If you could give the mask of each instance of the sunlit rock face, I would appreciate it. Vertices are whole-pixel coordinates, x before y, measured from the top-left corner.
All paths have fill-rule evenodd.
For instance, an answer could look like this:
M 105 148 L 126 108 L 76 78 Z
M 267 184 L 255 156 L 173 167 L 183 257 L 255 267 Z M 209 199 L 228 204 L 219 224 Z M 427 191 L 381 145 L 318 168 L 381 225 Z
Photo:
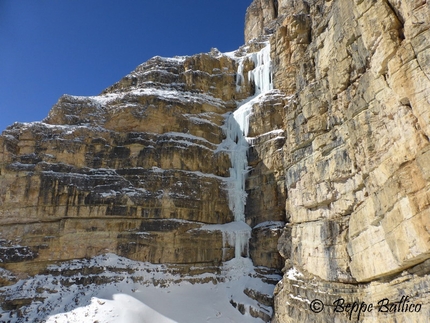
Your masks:
M 2 137 L 2 226 L 9 228 L 2 233 L 2 238 L 13 241 L 18 237 L 20 244 L 34 248 L 37 261 L 69 259 L 93 256 L 107 250 L 133 258 L 155 262 L 203 262 L 221 258 L 222 239 L 206 240 L 219 255 L 208 256 L 197 250 L 202 244 L 198 233 L 180 235 L 180 240 L 188 241 L 191 249 L 180 255 L 176 252 L 173 240 L 177 233 L 199 227 L 198 223 L 221 223 L 231 220 L 231 213 L 225 203 L 226 197 L 223 179 L 227 174 L 230 163 L 227 154 L 215 151 L 223 137 L 221 127 L 223 120 L 222 114 L 228 112 L 223 101 L 200 93 L 193 94 L 169 86 L 168 82 L 181 83 L 178 79 L 183 73 L 183 59 L 164 60 L 160 58 L 148 62 L 131 74 L 130 79 L 139 76 L 139 82 L 154 82 L 157 86 L 142 88 L 138 85 L 123 86 L 125 79 L 118 83 L 116 92 L 112 89 L 95 98 L 63 96 L 50 112 L 44 123 L 16 124 L 5 131 Z M 208 138 L 201 137 L 201 133 L 208 133 Z M 233 80 L 234 75 L 225 75 Z M 157 60 L 158 65 L 150 65 Z
M 237 59 L 215 51 L 188 57 L 164 58 L 156 57 L 141 65 L 134 71 L 98 96 L 90 97 L 62 96 L 43 122 L 12 125 L 1 135 L 1 178 L 2 182 L 0 220 L 2 224 L 2 244 L 22 257 L 8 257 L 4 262 L 6 267 L 28 272 L 26 261 L 33 260 L 32 271 L 37 272 L 45 262 L 95 256 L 104 252 L 113 252 L 133 259 L 155 263 L 199 263 L 218 264 L 234 256 L 234 246 L 223 240 L 221 231 L 200 230 L 201 225 L 229 223 L 235 219 L 229 207 L 228 186 L 231 165 L 230 154 L 223 147 L 226 116 L 237 106 L 237 102 L 253 94 L 252 83 L 246 78 L 238 85 L 236 81 Z M 243 58 L 242 70 L 245 74 L 254 67 L 254 63 Z M 17 244 L 28 248 L 18 252 Z
M 170 58 L 154 57 L 97 96 L 83 97 L 63 95 L 43 122 L 17 123 L 5 130 L 1 137 L 1 173 L 2 189 L 0 193 L 1 253 L 2 267 L 18 275 L 44 273 L 49 264 L 75 259 L 89 258 L 109 253 L 152 264 L 181 265 L 185 275 L 199 266 L 199 272 L 221 272 L 222 265 L 232 259 L 251 258 L 255 266 L 266 267 L 256 271 L 271 287 L 271 293 L 248 285 L 242 288 L 251 305 L 232 299 L 231 303 L 239 312 L 268 321 L 272 316 L 272 290 L 279 277 L 272 275 L 283 267 L 282 257 L 277 251 L 277 242 L 285 223 L 279 188 L 270 189 L 273 170 L 264 170 L 264 176 L 250 169 L 258 168 L 264 158 L 254 153 L 251 166 L 248 162 L 249 146 L 257 142 L 265 149 L 271 149 L 271 143 L 264 145 L 265 141 L 279 133 L 268 124 L 258 131 L 250 122 L 254 110 L 264 109 L 272 104 L 283 105 L 283 95 L 274 90 L 269 39 L 261 39 L 225 55 L 214 49 L 208 54 Z M 266 204 L 258 207 L 258 188 L 264 186 Z M 13 304 L 21 303 L 19 298 L 8 300 Z M 3 274 L 2 284 L 10 284 Z
M 97 96 L 87 97 L 63 95 L 43 122 L 17 123 L 5 130 L 1 137 L 1 173 L 2 189 L 0 193 L 1 266 L 8 271 L 0 272 L 2 284 L 7 285 L 15 282 L 8 275 L 46 274 L 48 265 L 73 259 L 86 259 L 109 253 L 152 264 L 167 264 L 174 270 L 189 276 L 206 272 L 222 282 L 235 273 L 225 275 L 225 263 L 233 259 L 238 263 L 229 266 L 239 271 L 250 270 L 250 279 L 256 279 L 259 284 L 242 285 L 238 295 L 225 300 L 244 315 L 268 322 L 273 315 L 273 287 L 280 278 L 277 273 L 283 266 L 282 258 L 277 251 L 277 242 L 285 223 L 277 188 L 271 189 L 265 178 L 273 178 L 273 170 L 264 170 L 264 177 L 250 170 L 261 163 L 262 157 L 255 154 L 250 165 L 248 159 L 250 145 L 263 144 L 262 149 L 271 149 L 271 143 L 264 145 L 265 141 L 280 132 L 272 132 L 270 123 L 258 131 L 251 123 L 253 111 L 264 109 L 272 104 L 283 105 L 283 95 L 273 90 L 273 83 L 270 45 L 267 39 L 261 39 L 234 52 L 223 54 L 214 49 L 209 53 L 186 57 L 165 58 L 155 57 Z M 11 286 L 2 300 L 8 303 L 7 308 L 31 312 L 35 305 Z M 267 205 L 258 206 L 259 195 L 253 194 L 260 186 L 264 186 Z M 91 280 L 92 270 L 83 269 L 83 282 Z M 204 275 L 192 279 L 198 283 L 208 283 Z M 249 269 L 250 259 L 258 269 Z M 276 196 L 278 202 L 269 201 Z M 11 317 L 17 314 L 12 310 Z
M 427 322 L 429 315 L 429 273 L 428 260 L 430 255 L 429 168 L 430 83 L 428 70 L 430 50 L 429 29 L 430 5 L 425 1 L 272 1 L 272 6 L 277 8 L 276 14 L 267 9 L 270 1 L 255 0 L 248 11 L 245 35 L 250 39 L 269 32 L 274 70 L 274 87 L 292 98 L 283 106 L 282 114 L 285 143 L 281 146 L 286 196 L 285 210 L 288 223 L 279 242 L 279 248 L 286 261 L 286 270 L 293 268 L 304 275 L 299 278 L 287 274 L 277 286 L 275 305 L 276 322 L 343 322 L 346 313 L 333 313 L 334 303 L 339 297 L 349 302 L 360 300 L 377 305 L 378 301 L 386 297 L 396 303 L 404 296 L 409 296 L 408 302 L 424 304 L 419 313 L 389 313 L 367 312 L 359 317 L 359 321 L 398 322 Z M 326 306 L 323 312 L 314 314 L 308 304 L 314 299 L 321 299 Z

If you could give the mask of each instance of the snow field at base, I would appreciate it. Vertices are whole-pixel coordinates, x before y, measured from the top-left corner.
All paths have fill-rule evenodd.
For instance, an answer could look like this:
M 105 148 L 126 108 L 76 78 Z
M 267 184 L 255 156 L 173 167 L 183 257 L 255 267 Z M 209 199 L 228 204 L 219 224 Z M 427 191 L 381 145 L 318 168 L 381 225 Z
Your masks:
M 262 322 L 248 314 L 249 306 L 259 309 L 259 303 L 242 293 L 247 287 L 269 295 L 273 293 L 274 286 L 266 283 L 256 276 L 251 259 L 234 259 L 225 263 L 220 275 L 206 273 L 191 277 L 172 273 L 166 265 L 156 265 L 134 261 L 111 254 L 106 254 L 89 259 L 66 262 L 58 266 L 52 266 L 48 269 L 54 274 L 36 276 L 31 279 L 18 281 L 15 285 L 0 288 L 1 295 L 24 299 L 39 298 L 44 300 L 34 301 L 31 305 L 21 307 L 22 318 L 18 317 L 17 311 L 5 312 L 0 311 L 0 322 L 13 322 L 82 323 L 98 321 L 100 323 L 171 323 L 175 322 L 182 323 L 229 323 Z M 93 283 L 85 286 L 74 282 L 92 275 L 81 275 L 82 268 L 103 268 L 103 273 L 92 274 L 105 279 L 106 283 L 98 285 Z M 246 312 L 243 316 L 229 301 L 245 305 Z M 203 281 L 208 278 L 212 278 L 212 282 L 204 283 L 200 282 L 192 283 L 196 279 Z M 69 281 L 70 285 L 61 284 L 60 281 Z M 77 273 L 69 275 L 72 270 Z

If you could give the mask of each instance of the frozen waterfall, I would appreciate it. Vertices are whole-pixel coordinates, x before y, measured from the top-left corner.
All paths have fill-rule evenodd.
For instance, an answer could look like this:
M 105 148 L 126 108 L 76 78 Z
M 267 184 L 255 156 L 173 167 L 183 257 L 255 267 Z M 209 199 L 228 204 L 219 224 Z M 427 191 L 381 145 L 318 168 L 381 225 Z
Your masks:
M 249 80 L 255 84 L 255 95 L 262 94 L 269 91 L 273 89 L 272 76 L 272 69 L 270 55 L 270 45 L 268 44 L 263 49 L 256 53 L 251 53 L 251 58 L 255 64 L 255 68 L 248 73 Z
M 243 78 L 243 61 L 248 58 L 254 61 L 255 67 L 252 71 L 248 72 L 248 77 L 249 81 L 254 83 L 255 87 L 255 95 L 238 104 L 238 108 L 228 117 L 226 125 L 226 134 L 230 149 L 229 149 L 232 166 L 230 169 L 229 198 L 229 206 L 233 213 L 236 222 L 241 221 L 245 225 L 239 226 L 242 229 L 227 233 L 226 237 L 231 243 L 234 239 L 235 249 L 235 257 L 238 258 L 243 254 L 248 253 L 248 242 L 251 232 L 251 228 L 245 224 L 245 207 L 247 195 L 245 188 L 245 181 L 248 170 L 247 154 L 249 146 L 247 139 L 249 128 L 249 118 L 252 113 L 252 106 L 257 103 L 263 94 L 273 89 L 272 81 L 270 53 L 270 45 L 268 44 L 263 49 L 256 53 L 253 53 L 241 58 L 237 73 L 237 88 L 240 88 Z

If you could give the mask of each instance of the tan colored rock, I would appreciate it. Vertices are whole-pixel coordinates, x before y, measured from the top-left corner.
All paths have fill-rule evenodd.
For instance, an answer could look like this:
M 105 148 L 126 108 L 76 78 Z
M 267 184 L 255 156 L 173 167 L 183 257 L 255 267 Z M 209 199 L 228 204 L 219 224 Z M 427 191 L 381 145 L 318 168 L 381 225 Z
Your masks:
M 270 33 L 270 30 L 265 30 L 271 22 L 276 18 L 277 14 L 277 1 L 271 0 L 254 0 L 248 8 L 247 8 L 245 20 L 245 43 L 253 39 L 257 38 L 261 35 Z
M 228 202 L 226 183 L 231 165 L 228 153 L 218 148 L 225 136 L 222 127 L 225 121 L 225 114 L 235 107 L 234 100 L 249 96 L 252 87 L 249 82 L 241 85 L 241 91 L 236 91 L 236 61 L 215 51 L 209 54 L 201 54 L 193 57 L 167 59 L 155 58 L 140 66 L 128 76 L 98 96 L 90 97 L 63 96 L 52 109 L 44 123 L 18 124 L 6 131 L 0 138 L 0 178 L 2 183 L 0 193 L 0 209 L 1 237 L 6 243 L 3 264 L 12 270 L 29 273 L 27 262 L 32 260 L 32 274 L 41 271 L 48 262 L 95 256 L 107 252 L 113 252 L 133 259 L 158 263 L 196 263 L 218 265 L 234 256 L 234 246 L 225 245 L 221 231 L 198 230 L 203 224 L 223 224 L 234 220 Z M 23 254 L 14 258 L 13 253 Z
M 250 168 L 246 182 L 246 189 L 248 196 L 245 207 L 246 218 L 246 222 L 253 227 L 258 224 L 269 221 L 285 221 L 284 201 L 286 197 L 283 172 L 283 158 L 282 147 L 285 141 L 285 135 L 282 129 L 283 121 L 283 112 L 285 96 L 276 92 L 274 92 L 263 100 L 261 104 L 255 104 L 253 113 L 250 117 L 249 134 L 248 141 L 250 145 L 248 155 L 248 164 Z
M 189 57 L 165 58 L 156 57 L 141 65 L 134 71 L 98 96 L 88 97 L 62 96 L 42 123 L 16 124 L 0 136 L 0 178 L 2 182 L 0 193 L 0 222 L 4 229 L 0 231 L 4 244 L 3 267 L 21 274 L 34 274 L 42 271 L 51 262 L 88 257 L 110 252 L 137 260 L 155 263 L 196 264 L 210 268 L 235 257 L 235 246 L 221 229 L 211 230 L 201 228 L 208 224 L 225 224 L 234 220 L 228 201 L 227 186 L 231 164 L 228 152 L 220 146 L 225 137 L 223 126 L 229 112 L 236 107 L 236 101 L 253 95 L 254 85 L 247 77 L 238 82 L 237 71 L 239 59 L 235 60 L 214 50 L 209 53 Z M 276 250 L 277 240 L 282 223 L 256 228 L 252 253 L 259 265 L 280 268 L 282 261 Z M 273 204 L 267 211 L 277 207 L 279 215 L 272 219 L 268 213 L 254 221 L 253 225 L 282 218 L 282 209 Z M 242 58 L 244 76 L 256 66 L 250 58 Z M 256 41 L 253 46 L 258 51 L 264 44 Z M 247 54 L 245 48 L 236 55 Z M 266 120 L 266 129 L 270 128 L 270 120 Z
M 253 228 L 249 244 L 249 254 L 255 266 L 261 266 L 278 269 L 283 267 L 283 260 L 280 254 L 278 253 L 277 248 L 278 241 L 282 233 L 284 222 L 269 221 L 261 223 Z
M 428 307 L 429 302 L 428 285 L 428 260 L 420 265 L 413 267 L 399 275 L 390 277 L 390 280 L 373 282 L 367 285 L 353 284 L 344 284 L 336 282 L 331 282 L 312 280 L 304 273 L 293 270 L 288 271 L 275 290 L 275 319 L 271 321 L 277 323 L 284 322 L 297 322 L 297 318 L 306 322 L 315 322 L 319 323 L 328 322 L 381 322 L 385 323 L 392 322 L 427 322 L 430 311 Z M 347 304 L 354 309 L 346 311 Z M 316 312 L 311 311 L 311 306 Z
M 352 295 L 375 302 L 385 294 L 400 299 L 402 295 L 415 295 L 414 301 L 428 304 L 428 297 L 425 288 L 415 289 L 419 281 L 428 279 L 428 267 L 420 265 L 430 257 L 428 202 L 429 187 L 427 165 L 429 110 L 429 79 L 426 75 L 426 51 L 430 46 L 424 35 L 428 29 L 428 5 L 416 0 L 407 4 L 393 1 L 384 2 L 356 1 L 354 5 L 339 1 L 314 1 L 309 8 L 309 43 L 303 44 L 301 33 L 290 32 L 297 29 L 297 19 L 303 12 L 302 1 L 290 2 L 289 11 L 279 9 L 278 16 L 285 15 L 284 22 L 271 37 L 272 53 L 275 63 L 275 85 L 294 97 L 287 103 L 285 122 L 283 128 L 286 138 L 283 150 L 286 187 L 286 211 L 290 236 L 283 234 L 279 247 L 286 260 L 286 269 L 293 267 L 306 274 L 302 279 L 303 292 L 294 287 L 294 280 L 285 275 L 283 282 L 279 284 L 276 300 L 276 322 L 314 321 L 319 322 L 342 320 L 342 316 L 333 315 L 326 310 L 323 315 L 310 312 L 307 304 L 314 298 L 325 298 L 322 294 L 315 294 L 311 281 L 326 285 L 332 295 L 345 298 Z M 382 318 L 374 314 L 360 321 L 410 321 L 425 322 L 429 313 L 425 311 L 412 317 L 405 314 L 396 314 Z M 421 267 L 422 279 L 410 274 L 408 283 L 398 286 L 393 277 L 401 277 L 404 270 Z M 294 60 L 294 52 L 300 53 L 300 60 Z M 326 300 L 327 307 L 334 300 Z M 355 281 L 363 283 L 355 286 Z M 417 24 L 418 16 L 422 23 Z

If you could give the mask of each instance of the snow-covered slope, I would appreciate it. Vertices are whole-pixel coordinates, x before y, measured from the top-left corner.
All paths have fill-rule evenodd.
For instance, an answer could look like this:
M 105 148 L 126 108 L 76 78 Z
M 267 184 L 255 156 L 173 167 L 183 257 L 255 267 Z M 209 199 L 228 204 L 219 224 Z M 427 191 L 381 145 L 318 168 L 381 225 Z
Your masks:
M 111 254 L 105 254 L 91 259 L 70 261 L 57 266 L 49 266 L 45 274 L 22 280 L 11 286 L 0 288 L 3 311 L 0 309 L 0 322 L 77 322 L 106 322 L 118 323 L 140 322 L 153 323 L 176 322 L 192 323 L 215 322 L 261 322 L 261 319 L 253 317 L 259 311 L 271 315 L 270 303 L 262 304 L 261 299 L 269 300 L 274 288 L 273 282 L 280 280 L 279 275 L 265 273 L 265 268 L 254 267 L 250 259 L 240 258 L 226 262 L 218 272 L 194 273 L 199 268 L 190 268 L 190 274 L 182 274 L 179 267 L 138 262 Z

